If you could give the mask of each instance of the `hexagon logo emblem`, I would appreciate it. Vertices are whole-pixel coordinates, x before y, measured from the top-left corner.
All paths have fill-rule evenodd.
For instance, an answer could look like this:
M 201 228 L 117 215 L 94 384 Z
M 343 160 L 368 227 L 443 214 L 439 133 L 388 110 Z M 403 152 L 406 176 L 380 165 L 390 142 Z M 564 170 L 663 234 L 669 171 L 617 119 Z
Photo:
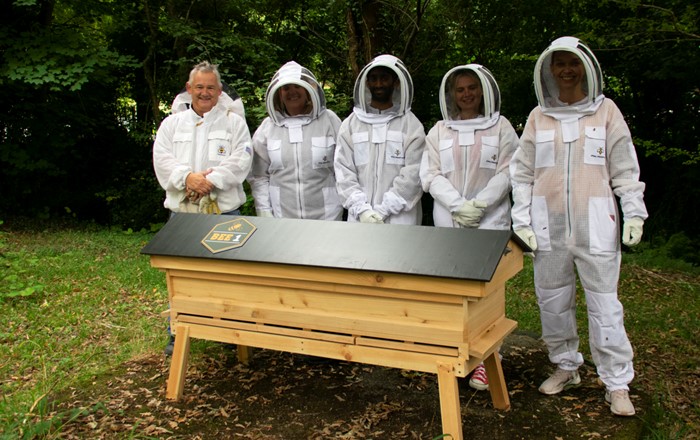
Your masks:
M 250 238 L 257 228 L 247 220 L 243 218 L 238 218 L 233 220 L 215 225 L 214 227 L 201 242 L 210 252 L 217 253 L 241 247 Z

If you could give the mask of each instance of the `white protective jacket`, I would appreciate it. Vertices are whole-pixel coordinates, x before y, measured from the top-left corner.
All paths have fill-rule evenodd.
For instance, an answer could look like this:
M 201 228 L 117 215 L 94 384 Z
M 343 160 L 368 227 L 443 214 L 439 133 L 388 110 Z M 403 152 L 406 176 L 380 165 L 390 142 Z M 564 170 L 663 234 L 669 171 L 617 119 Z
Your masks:
M 519 146 L 510 164 L 514 203 L 512 210 L 513 228 L 531 226 L 535 233 L 539 251 L 552 250 L 554 243 L 574 245 L 596 253 L 619 252 L 619 218 L 615 196 L 619 197 L 624 218 L 648 218 L 643 199 L 644 183 L 639 181 L 639 167 L 630 132 L 618 107 L 602 94 L 603 82 L 600 66 L 591 51 L 576 38 L 564 37 L 555 41 L 541 54 L 534 72 L 535 88 L 539 104 L 529 115 Z M 571 106 L 561 106 L 557 103 L 558 91 L 550 70 L 552 53 L 559 50 L 568 51 L 577 54 L 585 64 L 587 99 Z
M 374 210 L 383 217 L 385 223 L 408 224 L 420 224 L 422 215 L 420 201 L 422 194 L 419 178 L 419 167 L 425 143 L 425 132 L 421 123 L 410 110 L 413 94 L 412 80 L 403 63 L 396 57 L 389 55 L 380 55 L 363 68 L 355 83 L 353 113 L 344 120 L 340 128 L 335 159 L 335 171 L 339 193 L 344 207 L 348 209 L 348 221 L 358 221 L 360 214 L 368 210 Z M 367 73 L 377 65 L 391 68 L 398 76 L 400 84 L 394 91 L 393 99 L 394 107 L 381 113 L 370 107 L 371 94 L 367 85 Z
M 155 172 L 161 187 L 167 192 L 164 206 L 174 212 L 178 212 L 186 198 L 185 181 L 189 172 L 201 172 L 209 169 L 213 171 L 205 177 L 215 186 L 214 192 L 220 211 L 225 212 L 237 209 L 247 200 L 242 184 L 251 169 L 253 153 L 249 131 L 245 120 L 231 109 L 227 108 L 225 99 L 201 118 L 191 109 L 177 111 L 163 120 L 157 132 L 153 150 L 153 160 Z
M 509 162 L 518 142 L 517 134 L 508 120 L 500 114 L 500 91 L 492 74 L 480 64 L 470 64 L 453 68 L 444 75 L 439 92 L 440 105 L 443 118 L 429 132 L 426 138 L 426 150 L 423 157 L 420 174 L 423 190 L 430 193 L 434 199 L 433 218 L 435 226 L 448 227 L 460 227 L 451 215 L 468 200 L 479 200 L 488 204 L 479 225 L 479 229 L 510 229 L 511 220 L 510 211 L 510 182 L 508 170 Z M 482 85 L 484 114 L 475 119 L 459 120 L 453 92 L 449 86 L 454 75 L 461 74 L 465 69 L 476 73 Z
M 253 137 L 255 157 L 251 174 L 248 179 L 252 189 L 256 210 L 260 216 L 263 212 L 271 212 L 275 217 L 332 220 L 342 220 L 343 209 L 338 196 L 333 166 L 337 133 L 341 122 L 338 116 L 325 106 L 325 96 L 322 88 L 312 73 L 292 60 L 282 66 L 274 76 L 266 92 L 266 103 L 269 116 L 265 118 Z M 279 89 L 288 84 L 299 85 L 307 91 L 313 106 L 311 113 L 292 117 L 282 112 L 278 96 Z

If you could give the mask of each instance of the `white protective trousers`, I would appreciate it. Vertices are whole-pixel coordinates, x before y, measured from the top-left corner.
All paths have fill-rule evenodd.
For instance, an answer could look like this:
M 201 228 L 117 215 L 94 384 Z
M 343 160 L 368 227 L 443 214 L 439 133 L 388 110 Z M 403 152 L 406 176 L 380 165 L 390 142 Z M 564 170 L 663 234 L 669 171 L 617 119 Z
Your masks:
M 620 262 L 620 252 L 592 255 L 575 247 L 537 253 L 535 260 L 535 284 L 542 325 L 542 337 L 548 349 L 550 361 L 565 369 L 574 370 L 583 364 L 583 358 L 580 352 L 576 318 L 576 277 L 574 271 L 575 267 L 585 293 L 588 316 L 590 350 L 598 373 L 608 390 L 627 389 L 634 376 L 633 363 L 633 351 L 625 330 L 623 320 L 623 308 L 617 296 L 617 286 Z

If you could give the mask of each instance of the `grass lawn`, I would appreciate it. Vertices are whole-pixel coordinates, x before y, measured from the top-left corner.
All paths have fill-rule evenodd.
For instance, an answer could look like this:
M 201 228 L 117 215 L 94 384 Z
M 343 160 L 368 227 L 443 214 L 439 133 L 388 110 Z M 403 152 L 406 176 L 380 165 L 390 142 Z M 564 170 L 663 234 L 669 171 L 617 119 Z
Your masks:
M 69 389 L 89 386 L 97 376 L 116 373 L 124 363 L 140 356 L 161 352 L 165 342 L 165 321 L 159 314 L 168 307 L 164 274 L 150 267 L 148 257 L 140 254 L 140 250 L 154 235 L 148 232 L 124 232 L 91 225 L 66 225 L 30 222 L 0 224 L 0 438 L 55 438 L 60 436 L 60 425 L 79 413 L 52 417 L 51 401 Z M 625 255 L 618 294 L 625 307 L 627 331 L 636 351 L 635 366 L 637 376 L 632 386 L 643 390 L 653 397 L 653 416 L 646 432 L 646 438 L 695 438 L 700 430 L 700 350 L 696 342 L 700 329 L 700 270 L 655 257 L 653 250 L 636 254 Z M 540 334 L 539 317 L 532 282 L 532 264 L 527 259 L 525 269 L 508 284 L 507 315 L 519 322 L 519 330 Z M 580 301 L 579 320 L 583 354 L 590 359 L 587 347 L 585 305 Z

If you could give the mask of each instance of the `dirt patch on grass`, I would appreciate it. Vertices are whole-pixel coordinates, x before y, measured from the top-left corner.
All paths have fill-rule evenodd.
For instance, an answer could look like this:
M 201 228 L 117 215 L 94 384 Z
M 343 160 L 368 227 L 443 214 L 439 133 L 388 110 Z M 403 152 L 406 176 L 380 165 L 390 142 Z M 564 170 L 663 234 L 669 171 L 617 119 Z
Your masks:
M 92 388 L 69 391 L 53 405 L 59 415 L 81 407 L 86 410 L 63 427 L 60 437 L 70 439 L 97 438 L 242 439 L 432 439 L 442 435 L 437 380 L 435 375 L 317 358 L 267 350 L 255 350 L 249 366 L 241 365 L 229 346 L 213 344 L 190 361 L 183 400 L 175 402 L 164 399 L 169 363 L 161 354 L 155 354 L 128 362 L 120 375 L 96 380 Z M 545 396 L 537 392 L 537 386 L 552 371 L 541 342 L 528 335 L 514 334 L 508 338 L 502 350 L 504 370 L 512 406 L 509 411 L 494 410 L 488 392 L 471 390 L 465 378 L 459 382 L 464 438 L 502 439 L 639 438 L 651 403 L 648 396 L 633 389 L 631 395 L 638 412 L 637 417 L 623 418 L 613 416 L 604 400 L 604 391 L 597 383 L 594 367 L 586 364 L 581 370 L 582 386 L 555 396 Z

